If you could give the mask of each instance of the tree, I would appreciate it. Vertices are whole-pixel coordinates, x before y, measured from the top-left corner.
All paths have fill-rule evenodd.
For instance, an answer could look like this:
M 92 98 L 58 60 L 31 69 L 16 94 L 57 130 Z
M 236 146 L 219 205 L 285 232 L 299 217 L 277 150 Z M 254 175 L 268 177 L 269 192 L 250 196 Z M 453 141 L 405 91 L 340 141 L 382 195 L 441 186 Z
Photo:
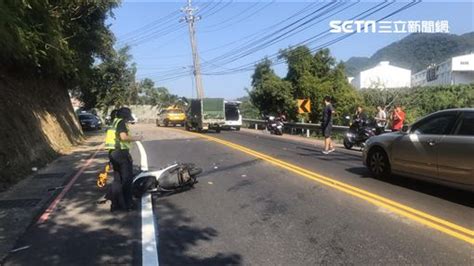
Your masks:
M 292 94 L 292 90 L 291 83 L 283 80 L 276 75 L 271 67 L 271 62 L 267 59 L 258 64 L 252 77 L 252 89 L 248 92 L 252 103 L 255 107 L 257 107 L 261 114 L 275 114 L 290 111 L 288 110 L 294 109 L 295 105 Z
M 261 118 L 260 115 L 259 111 L 253 104 L 249 96 L 247 96 L 239 98 L 236 100 L 241 102 L 240 106 L 240 110 L 241 114 L 244 118 L 254 119 L 258 119 Z
M 365 105 L 369 110 L 374 110 L 377 105 L 384 105 L 390 108 L 396 104 L 402 106 L 406 113 L 406 122 L 410 123 L 421 117 L 439 110 L 454 108 L 470 107 L 474 106 L 474 84 L 466 85 L 436 86 L 382 90 L 374 89 L 366 89 L 359 91 L 362 97 Z
M 109 106 L 119 107 L 131 103 L 129 102 L 130 90 L 135 90 L 135 67 L 128 64 L 131 59 L 128 47 L 124 47 L 115 52 L 109 57 L 93 68 L 93 75 L 88 84 L 80 90 L 80 97 L 85 104 L 85 108 L 92 108 L 97 107 L 107 111 Z
M 0 1 L 0 62 L 2 67 L 13 71 L 46 78 L 62 79 L 66 88 L 71 89 L 87 83 L 92 70 L 92 65 L 97 58 L 104 59 L 112 54 L 114 37 L 109 28 L 105 23 L 107 16 L 112 15 L 111 10 L 118 5 L 118 1 L 56 1 L 25 0 L 21 1 Z
M 159 108 L 172 105 L 178 102 L 179 97 L 170 93 L 167 88 L 163 87 L 155 87 L 153 80 L 146 78 L 139 83 L 140 91 L 142 92 L 139 98 L 139 103 L 142 104 L 149 105 L 158 106 Z
M 305 45 L 293 48 L 284 50 L 280 52 L 280 58 L 284 58 L 288 66 L 288 71 L 285 80 L 291 83 L 293 99 L 302 99 L 309 98 L 312 102 L 310 115 L 297 116 L 315 122 L 320 121 L 323 106 L 322 102 L 325 95 L 330 96 L 334 99 L 338 114 L 344 114 L 352 112 L 358 104 L 362 101 L 353 88 L 348 83 L 345 75 L 344 65 L 341 63 L 336 64 L 336 60 L 330 55 L 329 49 L 323 49 L 312 55 L 310 50 Z M 297 109 L 294 107 L 287 111 L 293 119 L 297 117 L 293 111 Z M 341 116 L 336 116 L 336 122 L 341 122 Z

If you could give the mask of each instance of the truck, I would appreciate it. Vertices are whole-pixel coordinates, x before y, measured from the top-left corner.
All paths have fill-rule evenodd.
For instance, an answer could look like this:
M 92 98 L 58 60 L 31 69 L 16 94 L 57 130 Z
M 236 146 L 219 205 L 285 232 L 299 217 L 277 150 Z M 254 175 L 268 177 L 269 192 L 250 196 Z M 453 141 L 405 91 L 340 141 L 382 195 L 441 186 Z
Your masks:
M 209 130 L 215 130 L 216 133 L 220 133 L 221 130 L 225 123 L 225 106 L 223 98 L 205 98 L 201 99 L 191 99 L 186 114 L 185 130 L 195 130 L 199 132 L 205 132 Z

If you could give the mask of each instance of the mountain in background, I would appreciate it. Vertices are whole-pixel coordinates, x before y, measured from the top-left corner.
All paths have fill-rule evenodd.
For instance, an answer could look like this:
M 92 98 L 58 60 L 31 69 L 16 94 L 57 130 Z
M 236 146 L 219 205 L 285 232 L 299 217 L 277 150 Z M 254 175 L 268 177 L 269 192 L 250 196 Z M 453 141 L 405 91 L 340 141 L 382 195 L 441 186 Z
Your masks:
M 352 57 L 345 62 L 346 68 L 346 74 L 349 76 L 356 76 L 359 72 L 377 65 L 381 61 L 390 61 L 390 64 L 400 67 L 408 69 L 415 73 L 424 69 L 431 64 L 436 63 L 440 63 L 447 60 L 452 57 L 472 52 L 474 52 L 474 32 L 470 32 L 462 35 L 458 35 L 441 33 L 432 34 L 428 33 L 415 33 L 410 35 L 379 50 L 370 57 Z

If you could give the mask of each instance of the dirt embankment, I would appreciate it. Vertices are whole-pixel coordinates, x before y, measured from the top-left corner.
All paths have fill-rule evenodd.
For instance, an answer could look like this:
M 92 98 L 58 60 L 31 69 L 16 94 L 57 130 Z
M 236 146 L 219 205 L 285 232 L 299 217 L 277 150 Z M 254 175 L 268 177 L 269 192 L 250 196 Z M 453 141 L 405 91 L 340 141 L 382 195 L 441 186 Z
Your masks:
M 4 73 L 0 73 L 0 192 L 32 171 L 32 166 L 41 167 L 80 141 L 83 135 L 75 115 L 67 92 L 58 81 L 42 80 L 24 77 L 13 77 Z

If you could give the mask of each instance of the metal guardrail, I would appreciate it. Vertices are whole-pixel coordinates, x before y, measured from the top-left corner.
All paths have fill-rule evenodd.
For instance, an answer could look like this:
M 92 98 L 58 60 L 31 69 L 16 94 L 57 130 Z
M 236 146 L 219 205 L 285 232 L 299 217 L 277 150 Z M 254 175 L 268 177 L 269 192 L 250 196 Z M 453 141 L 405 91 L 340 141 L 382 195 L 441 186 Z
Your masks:
M 284 123 L 285 129 L 290 131 L 291 134 L 300 133 L 306 133 L 306 136 L 310 137 L 312 131 L 318 134 L 321 128 L 320 124 L 308 123 L 297 123 L 291 122 L 293 123 Z M 243 118 L 242 120 L 244 128 L 245 127 L 259 129 L 265 129 L 265 120 L 249 119 Z M 334 133 L 345 133 L 350 128 L 347 126 L 343 126 L 333 125 L 332 128 Z M 297 132 L 299 128 L 301 131 Z

